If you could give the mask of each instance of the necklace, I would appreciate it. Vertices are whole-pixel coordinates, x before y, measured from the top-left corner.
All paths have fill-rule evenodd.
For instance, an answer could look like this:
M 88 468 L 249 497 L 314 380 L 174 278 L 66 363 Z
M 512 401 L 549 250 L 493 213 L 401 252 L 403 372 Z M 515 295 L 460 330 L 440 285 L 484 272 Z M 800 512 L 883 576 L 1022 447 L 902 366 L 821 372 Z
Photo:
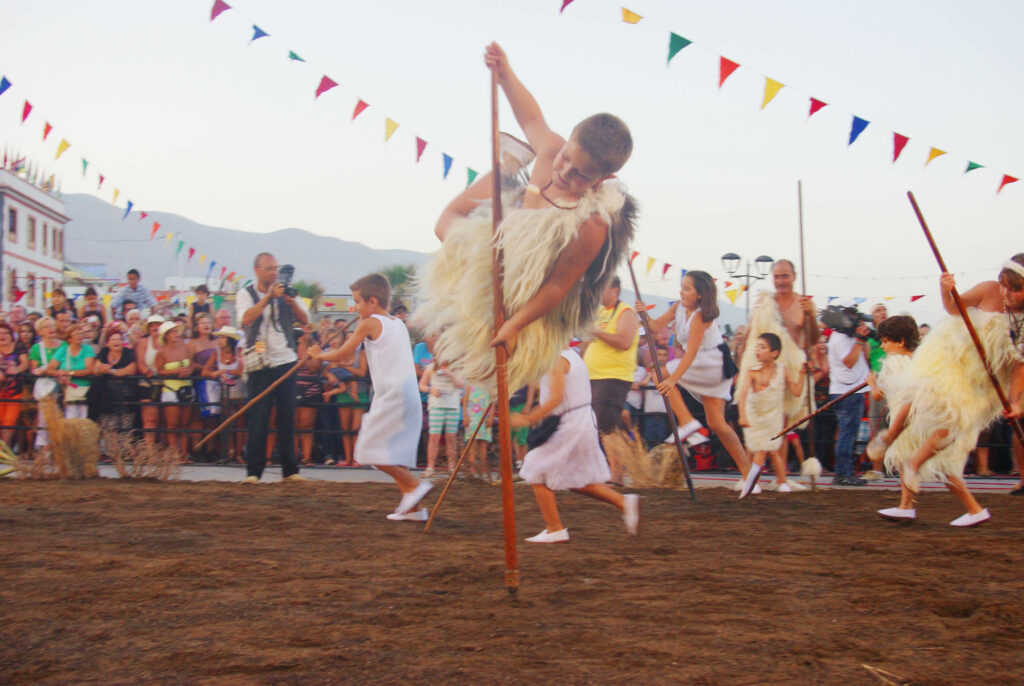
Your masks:
M 579 203 L 578 199 L 574 205 L 567 207 L 559 204 L 550 198 L 548 196 L 545 192 L 552 185 L 553 181 L 552 179 L 543 189 L 539 189 L 539 193 L 543 199 L 556 208 L 563 210 L 572 210 L 577 208 Z

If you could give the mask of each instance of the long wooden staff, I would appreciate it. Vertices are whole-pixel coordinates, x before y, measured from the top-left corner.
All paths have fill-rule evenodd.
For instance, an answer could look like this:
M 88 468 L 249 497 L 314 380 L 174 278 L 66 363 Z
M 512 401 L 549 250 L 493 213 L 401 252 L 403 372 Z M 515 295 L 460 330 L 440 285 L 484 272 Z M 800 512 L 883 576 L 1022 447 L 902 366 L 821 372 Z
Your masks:
M 967 313 L 966 308 L 955 286 L 951 293 L 957 308 L 983 364 L 989 379 L 1005 411 L 1010 411 L 1010 404 L 998 380 L 991 369 L 985 352 L 979 337 Z M 948 270 L 933 238 L 921 211 L 912 192 L 908 191 L 907 195 L 923 231 L 942 272 L 947 274 Z M 1010 423 L 1019 441 L 1024 445 L 1024 431 L 1019 420 L 1013 419 Z
M 687 461 L 683 451 L 682 442 L 678 435 L 676 418 L 666 396 L 665 401 L 668 410 L 666 414 L 672 434 L 675 438 L 674 442 L 692 500 L 696 501 L 696 495 Z M 665 380 L 661 367 L 657 362 L 656 349 L 654 340 L 650 325 L 650 318 L 645 308 L 640 308 L 639 314 L 644 331 L 649 351 L 652 357 L 654 370 L 659 384 Z M 627 262 L 636 298 L 642 300 L 634 270 L 631 261 Z
M 304 357 L 300 360 L 286 373 L 280 377 L 259 394 L 226 419 L 216 428 L 193 447 L 193 451 L 198 451 L 200 447 L 216 436 L 224 429 L 243 415 L 255 404 L 264 398 L 274 389 L 297 371 L 310 359 L 311 355 L 308 351 Z M 344 327 L 333 334 L 324 342 L 325 345 L 335 338 L 345 333 L 358 316 L 348 321 Z
M 780 432 L 770 439 L 774 440 L 798 427 L 843 400 L 858 392 L 869 385 L 866 381 L 823 405 L 815 411 L 811 413 L 785 428 Z
M 455 464 L 447 481 L 432 509 L 428 520 L 424 528 L 424 533 L 428 532 L 433 521 L 447 493 L 451 487 L 459 471 L 473 444 L 480 429 L 489 416 L 494 405 L 493 400 L 487 407 L 481 419 L 478 423 Z
M 505 558 L 505 587 L 512 596 L 517 592 L 519 584 L 513 491 L 513 467 L 507 363 L 509 351 L 502 345 L 495 347 L 499 446 Z M 499 331 L 505 322 L 505 312 L 503 288 L 503 254 L 497 243 L 497 234 L 502 220 L 500 150 L 498 120 L 498 82 L 496 69 L 491 70 L 491 132 L 492 154 L 492 231 L 493 239 L 492 258 L 493 262 L 494 320 L 495 332 Z
M 813 317 L 809 317 L 804 313 L 804 349 L 806 361 L 807 413 L 814 413 L 814 373 L 811 362 L 811 342 L 813 331 L 817 324 Z M 803 296 L 807 296 L 804 240 L 804 233 L 802 203 L 802 181 L 798 179 L 798 206 L 801 290 Z M 807 438 L 810 455 L 805 457 L 806 468 L 802 468 L 803 473 L 811 475 L 812 490 L 816 484 L 816 475 L 820 470 L 820 463 L 816 457 L 816 447 L 813 422 L 807 426 Z

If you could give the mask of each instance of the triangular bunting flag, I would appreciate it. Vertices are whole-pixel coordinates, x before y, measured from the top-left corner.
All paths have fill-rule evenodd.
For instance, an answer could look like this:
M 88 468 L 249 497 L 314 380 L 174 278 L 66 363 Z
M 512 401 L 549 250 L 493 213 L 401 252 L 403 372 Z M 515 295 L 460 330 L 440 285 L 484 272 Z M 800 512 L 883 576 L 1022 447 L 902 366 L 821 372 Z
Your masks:
M 854 115 L 852 122 L 848 145 L 852 145 L 869 124 L 870 122 Z
M 206 255 L 205 254 L 201 254 L 199 260 L 199 264 L 200 266 L 203 264 L 206 259 Z
M 926 161 L 925 166 L 927 166 L 931 161 L 940 156 L 945 154 L 947 152 L 934 147 L 933 146 L 930 150 L 928 157 Z
M 855 305 L 857 305 L 861 304 L 867 300 L 867 298 L 865 297 L 855 297 L 854 300 Z
M 443 153 L 443 179 L 446 179 L 450 171 L 452 165 L 453 159 L 452 157 L 445 153 Z
M 467 181 L 466 185 L 467 187 L 472 184 L 475 179 L 479 173 L 471 168 L 467 168 Z
M 656 261 L 656 258 L 652 257 L 649 257 L 647 261 L 646 272 L 647 275 L 649 275 L 652 268 Z
M 259 39 L 270 35 L 264 31 L 259 27 L 253 24 L 253 35 L 249 43 L 250 44 Z
M 170 232 L 166 234 L 165 239 L 165 245 L 169 245 L 170 242 L 173 237 L 174 233 Z
M 635 258 L 639 255 L 639 251 L 632 251 L 629 262 L 632 263 Z
M 359 99 L 354 109 L 352 117 L 353 121 L 370 105 L 361 99 Z
M 684 278 L 688 271 L 687 269 L 681 269 L 680 280 L 682 281 L 683 277 Z
M 226 272 L 226 266 L 222 266 L 220 273 L 220 278 L 223 280 L 225 272 Z
M 99 190 L 101 188 L 105 178 L 101 173 L 99 176 L 98 174 L 98 185 L 97 189 Z
M 725 291 L 727 297 L 731 304 L 735 305 L 738 294 L 738 289 L 730 289 Z
M 52 130 L 52 125 L 47 121 L 44 125 L 43 136 L 43 140 L 45 141 Z
M 976 169 L 983 167 L 984 165 L 979 164 L 971 161 L 969 161 L 967 166 L 964 172 L 965 174 Z
M 86 159 L 82 158 L 82 175 L 85 177 L 88 164 L 88 162 Z
M 417 151 L 416 156 L 416 160 L 418 164 L 424 151 L 427 145 L 427 141 L 424 140 L 417 136 L 416 139 L 416 149 Z
M 140 222 L 144 220 L 145 220 L 148 215 L 148 213 L 144 212 L 140 212 L 139 222 L 140 220 Z
M 883 300 L 888 301 L 890 301 L 894 299 L 894 296 L 887 296 L 883 298 Z
M 214 0 L 213 6 L 211 10 L 210 21 L 214 20 L 222 13 L 232 8 L 227 3 L 222 0 Z
M 122 220 L 126 219 L 128 215 L 129 215 L 131 211 L 133 206 L 133 202 L 132 201 L 128 201 L 126 207 Z
M 637 24 L 642 18 L 642 16 L 622 6 L 622 17 L 624 22 L 630 24 Z
M 70 147 L 70 143 L 67 142 L 66 139 L 62 139 L 58 146 L 58 147 L 55 159 L 59 159 L 64 152 Z
M 670 63 L 674 56 L 689 45 L 691 44 L 691 41 L 673 32 L 670 35 L 670 42 L 667 63 Z
M 230 281 L 234 280 L 234 277 L 235 273 L 233 270 L 228 276 L 226 280 L 230 282 Z
M 725 81 L 740 65 L 724 57 L 720 57 L 720 76 L 719 87 L 721 88 Z
M 293 51 L 289 51 L 288 58 L 293 61 L 303 62 L 307 61 Z
M 818 99 L 811 97 L 808 118 L 823 108 L 827 106 L 827 103 Z
M 732 286 L 732 282 L 730 281 L 725 281 L 725 285 L 724 283 L 726 289 L 730 288 Z
M 1008 175 L 1004 174 L 1002 180 L 998 189 L 997 194 L 1007 185 L 1018 181 L 1018 178 Z
M 764 93 L 761 109 L 764 109 L 769 102 L 773 99 L 784 86 L 782 83 L 770 78 L 766 77 Z
M 210 273 L 211 274 L 213 269 L 217 263 L 215 262 L 217 261 L 211 261 L 211 263 L 208 269 L 208 276 L 207 274 L 208 278 Z
M 32 110 L 33 107 L 27 99 L 24 103 L 23 109 L 22 120 L 23 124 L 27 118 Z
M 4 75 L 0 80 L 0 95 L 1 95 L 12 86 L 11 82 Z
M 119 189 L 115 188 L 113 193 L 113 197 L 112 204 L 116 204 L 118 198 L 120 193 Z
M 562 5 L 560 9 L 560 14 L 564 12 L 564 10 L 575 0 L 563 0 Z
M 894 133 L 894 142 L 893 163 L 895 163 L 909 140 L 909 138 L 898 133 Z
M 179 240 L 178 245 L 176 251 L 176 256 L 180 255 L 181 252 L 184 245 L 184 241 L 183 240 Z
M 397 129 L 399 126 L 399 124 L 390 118 L 386 118 L 385 125 L 385 141 L 388 141 Z
M 838 296 L 831 296 L 827 298 L 827 303 L 831 304 L 830 303 L 838 298 Z
M 662 275 L 662 279 L 666 279 L 665 278 L 668 272 L 672 265 L 668 263 L 663 264 Z
M 323 93 L 337 86 L 338 84 L 328 76 L 324 75 L 321 80 L 315 92 L 315 99 L 319 98 Z
M 914 302 L 926 296 L 923 295 L 915 295 L 910 297 L 910 302 Z

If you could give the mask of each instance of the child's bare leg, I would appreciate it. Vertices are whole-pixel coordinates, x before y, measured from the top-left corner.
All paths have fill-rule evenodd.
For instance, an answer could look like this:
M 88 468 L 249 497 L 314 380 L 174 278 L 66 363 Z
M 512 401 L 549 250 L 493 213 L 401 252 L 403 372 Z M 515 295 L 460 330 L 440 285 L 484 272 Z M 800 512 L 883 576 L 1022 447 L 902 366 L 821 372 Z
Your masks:
M 774 471 L 776 476 L 776 480 L 778 484 L 785 484 L 787 480 L 786 460 L 782 456 L 781 450 L 768 452 L 768 454 Z
M 377 465 L 378 469 L 393 478 L 400 491 L 404 494 L 412 491 L 419 485 L 420 481 L 404 466 L 388 465 Z
M 441 435 L 439 434 L 429 434 L 428 437 L 427 453 L 426 457 L 428 470 L 434 470 L 439 450 Z
M 911 403 L 906 403 L 899 407 L 892 417 L 889 428 L 884 432 L 886 442 L 889 444 L 893 443 L 902 431 L 905 425 L 907 417 L 911 408 Z
M 717 436 L 740 470 L 744 479 L 751 465 L 750 459 L 747 455 L 736 433 L 726 421 L 724 415 L 725 400 L 719 398 L 706 398 L 702 399 L 706 414 L 708 428 Z
M 957 476 L 948 476 L 946 484 L 947 488 L 957 497 L 966 508 L 968 513 L 973 515 L 980 512 L 984 509 L 969 491 L 961 477 Z
M 445 441 L 447 461 L 449 470 L 454 469 L 454 465 L 458 458 L 457 441 L 457 433 L 446 433 L 444 437 Z
M 950 442 L 949 429 L 939 429 L 932 433 L 924 442 L 918 450 L 904 466 L 901 481 L 907 488 L 916 493 L 919 486 L 919 480 L 917 474 L 921 466 L 939 450 Z
M 559 531 L 564 528 L 559 516 L 554 492 L 546 486 L 542 484 L 533 484 L 532 487 L 540 510 L 545 522 L 545 527 L 549 533 Z
M 598 484 L 590 484 L 582 488 L 572 489 L 574 492 L 608 503 L 612 505 L 621 511 L 624 511 L 624 500 L 623 495 L 604 484 Z
M 899 507 L 901 509 L 914 509 L 913 493 L 911 491 L 901 484 L 901 495 Z
M 765 451 L 756 451 L 752 453 L 751 460 L 753 464 L 757 464 L 759 466 L 763 466 L 766 460 L 767 452 Z
M 799 435 L 795 433 L 792 433 L 793 438 L 789 440 L 792 444 L 793 451 L 797 458 L 799 464 L 802 466 L 805 460 L 805 455 Z

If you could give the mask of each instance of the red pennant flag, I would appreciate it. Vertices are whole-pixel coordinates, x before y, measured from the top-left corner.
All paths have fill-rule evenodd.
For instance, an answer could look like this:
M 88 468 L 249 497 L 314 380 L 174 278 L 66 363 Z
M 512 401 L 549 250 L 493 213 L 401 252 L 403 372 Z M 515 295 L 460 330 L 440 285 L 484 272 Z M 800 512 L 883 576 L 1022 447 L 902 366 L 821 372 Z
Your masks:
M 894 146 L 893 163 L 895 163 L 909 140 L 909 138 L 900 134 L 894 132 Z
M 725 81 L 740 65 L 724 57 L 720 57 L 720 78 L 719 87 L 721 88 Z
M 575 0 L 563 0 L 563 2 L 560 10 L 560 14 L 564 12 L 564 10 Z
M 809 111 L 808 118 L 823 108 L 827 106 L 825 102 L 812 97 L 810 100 L 810 107 Z
M 914 302 L 926 296 L 922 295 L 914 295 L 916 296 L 911 296 L 910 302 Z
M 148 215 L 146 212 L 140 212 L 139 222 L 140 220 L 140 222 L 144 220 Z
M 323 93 L 337 86 L 338 84 L 327 76 L 323 76 L 315 94 L 315 99 L 320 97 Z
M 23 107 L 22 123 L 24 123 L 31 111 L 33 107 L 30 102 L 26 100 Z
M 15 297 L 14 298 L 14 302 L 18 302 L 23 296 L 27 294 L 27 291 L 23 290 L 17 290 L 17 288 L 14 292 Z
M 223 265 L 220 274 L 220 278 L 223 279 L 226 271 L 226 267 L 224 266 Z
M 726 281 L 725 284 L 725 288 L 729 288 L 732 286 L 732 282 L 730 281 Z
M 211 14 L 210 21 L 214 20 L 222 13 L 227 10 L 232 9 L 227 3 L 222 0 L 215 0 L 213 6 L 211 10 Z
M 235 272 L 233 271 L 228 275 L 227 280 L 228 281 L 232 281 L 235 274 Z
M 46 122 L 44 126 L 43 137 L 44 142 L 52 130 L 52 125 L 48 122 Z
M 427 145 L 426 141 L 417 136 L 416 141 L 417 154 L 416 159 L 417 163 L 419 162 L 424 151 Z
M 997 191 L 997 195 L 1003 188 L 1003 187 L 1011 183 L 1017 182 L 1018 178 L 1008 175 L 1004 174 L 1000 185 Z
M 195 253 L 195 248 L 193 247 L 189 247 L 188 256 L 187 261 L 190 262 L 193 257 Z
M 153 239 L 160 228 L 160 223 L 156 222 L 154 222 L 151 231 L 150 240 L 152 240 Z
M 639 254 L 639 252 L 637 251 L 633 251 L 630 257 L 630 264 Z
M 353 121 L 370 105 L 361 99 L 357 103 L 354 109 L 352 117 Z
M 662 274 L 662 278 L 664 279 L 672 265 L 668 263 L 663 264 Z
M 100 189 L 105 179 L 104 175 L 99 175 L 98 189 Z

